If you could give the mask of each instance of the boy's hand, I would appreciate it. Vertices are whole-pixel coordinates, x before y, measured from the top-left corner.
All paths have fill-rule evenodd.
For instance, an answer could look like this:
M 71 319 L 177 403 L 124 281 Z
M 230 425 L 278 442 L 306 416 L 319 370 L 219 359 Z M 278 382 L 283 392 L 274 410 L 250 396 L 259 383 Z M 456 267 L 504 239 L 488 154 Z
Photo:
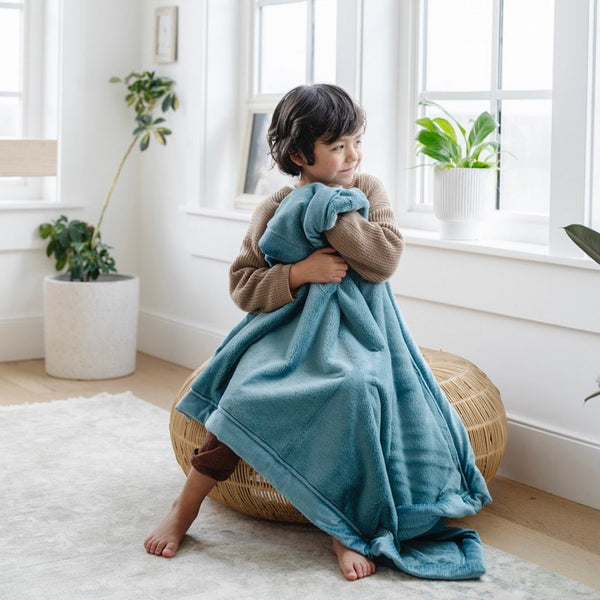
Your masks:
M 348 265 L 343 257 L 339 255 L 334 248 L 329 247 L 317 250 L 305 259 L 292 265 L 289 272 L 289 280 L 290 290 L 294 291 L 303 284 L 308 283 L 340 283 L 347 273 Z

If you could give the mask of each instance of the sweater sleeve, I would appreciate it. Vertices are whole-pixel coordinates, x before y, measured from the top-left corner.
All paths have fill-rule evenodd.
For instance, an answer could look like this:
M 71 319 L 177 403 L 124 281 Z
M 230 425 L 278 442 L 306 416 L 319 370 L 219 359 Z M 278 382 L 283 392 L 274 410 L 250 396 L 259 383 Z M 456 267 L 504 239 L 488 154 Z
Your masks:
M 394 213 L 382 183 L 374 176 L 364 174 L 358 176 L 355 185 L 364 192 L 369 201 L 369 220 L 365 219 L 356 212 L 351 212 L 340 215 L 334 227 L 325 232 L 328 241 L 340 254 L 356 272 L 369 281 L 379 283 L 391 277 L 396 269 L 405 243 L 397 226 Z
M 269 267 L 258 245 L 260 239 L 266 228 L 268 222 L 284 197 L 290 192 L 292 188 L 284 188 L 268 197 L 255 209 L 241 246 L 240 252 L 232 264 L 229 271 L 230 293 L 235 304 L 244 311 L 250 313 L 271 312 L 294 300 L 289 284 L 289 276 L 290 264 L 279 264 Z

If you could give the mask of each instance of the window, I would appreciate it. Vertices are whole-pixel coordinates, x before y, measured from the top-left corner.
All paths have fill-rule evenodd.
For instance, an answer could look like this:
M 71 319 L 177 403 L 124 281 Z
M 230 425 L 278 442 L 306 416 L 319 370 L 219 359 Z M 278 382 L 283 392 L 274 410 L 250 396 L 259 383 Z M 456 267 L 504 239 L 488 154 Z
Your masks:
M 553 30 L 554 2 L 550 0 L 472 0 L 421 0 L 421 23 L 419 97 L 435 100 L 463 122 L 473 119 L 484 110 L 491 112 L 500 122 L 500 169 L 497 193 L 497 210 L 513 213 L 548 216 L 550 195 L 550 150 L 552 111 Z M 417 203 L 431 203 L 430 169 L 422 169 Z
M 500 141 L 503 151 L 496 210 L 487 227 L 485 238 L 508 242 L 524 242 L 537 245 L 535 252 L 546 252 L 551 256 L 578 256 L 561 228 L 571 223 L 582 223 L 597 227 L 600 223 L 600 196 L 597 192 L 600 178 L 600 128 L 598 124 L 599 104 L 597 37 L 600 26 L 596 2 L 574 2 L 562 0 L 409 0 L 400 17 L 399 91 L 398 188 L 398 215 L 403 228 L 434 231 L 437 227 L 429 202 L 428 169 L 415 168 L 414 121 L 419 115 L 418 98 L 428 97 L 467 118 L 487 107 L 501 122 Z
M 260 95 L 271 94 L 280 95 L 299 84 L 317 82 L 335 82 L 336 68 L 336 42 L 337 0 L 258 0 L 256 4 L 255 21 L 255 94 Z
M 360 29 L 360 0 L 250 0 L 252 20 L 251 44 L 253 48 L 247 94 L 243 107 L 246 126 L 246 138 L 240 163 L 239 195 L 235 203 L 238 208 L 253 208 L 259 199 L 290 181 L 289 177 L 281 175 L 271 164 L 265 137 L 270 116 L 279 98 L 295 86 L 307 83 L 337 83 L 358 97 L 360 75 L 358 65 Z
M 44 79 L 44 69 L 56 60 L 56 54 L 49 45 L 49 25 L 57 22 L 58 4 L 56 0 L 6 0 L 0 3 L 0 54 L 4 57 L 0 64 L 0 200 L 39 199 L 43 194 L 42 177 L 56 175 L 56 140 L 42 138 L 49 134 L 49 118 L 44 123 L 44 102 L 52 98 L 53 92 L 49 77 Z
M 24 2 L 14 1 L 0 4 L 0 55 L 4 56 L 0 64 L 0 137 L 20 137 L 22 133 L 22 109 L 23 101 L 21 69 L 23 45 L 23 34 Z

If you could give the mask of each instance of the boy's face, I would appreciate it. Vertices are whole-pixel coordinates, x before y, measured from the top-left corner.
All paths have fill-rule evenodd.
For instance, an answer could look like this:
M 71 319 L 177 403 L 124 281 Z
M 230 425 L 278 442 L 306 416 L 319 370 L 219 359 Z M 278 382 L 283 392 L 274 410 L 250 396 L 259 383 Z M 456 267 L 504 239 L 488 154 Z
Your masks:
M 332 143 L 326 144 L 320 139 L 316 140 L 313 151 L 314 155 L 314 165 L 308 165 L 303 157 L 293 157 L 294 162 L 302 168 L 299 185 L 303 185 L 318 182 L 333 187 L 347 186 L 351 184 L 362 159 L 362 151 L 361 147 L 363 131 L 362 127 L 352 134 L 340 138 Z

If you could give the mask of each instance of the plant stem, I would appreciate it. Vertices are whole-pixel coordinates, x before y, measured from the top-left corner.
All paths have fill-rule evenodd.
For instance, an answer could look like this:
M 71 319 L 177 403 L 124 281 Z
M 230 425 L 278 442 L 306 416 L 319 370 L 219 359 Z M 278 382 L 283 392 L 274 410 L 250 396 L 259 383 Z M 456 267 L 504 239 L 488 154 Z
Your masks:
M 133 139 L 122 158 L 119 164 L 115 175 L 103 204 L 97 224 L 96 224 L 91 242 L 91 249 L 95 248 L 99 236 L 100 228 L 102 222 L 111 197 L 124 165 L 129 155 L 136 144 L 140 134 L 139 134 L 133 138 Z

